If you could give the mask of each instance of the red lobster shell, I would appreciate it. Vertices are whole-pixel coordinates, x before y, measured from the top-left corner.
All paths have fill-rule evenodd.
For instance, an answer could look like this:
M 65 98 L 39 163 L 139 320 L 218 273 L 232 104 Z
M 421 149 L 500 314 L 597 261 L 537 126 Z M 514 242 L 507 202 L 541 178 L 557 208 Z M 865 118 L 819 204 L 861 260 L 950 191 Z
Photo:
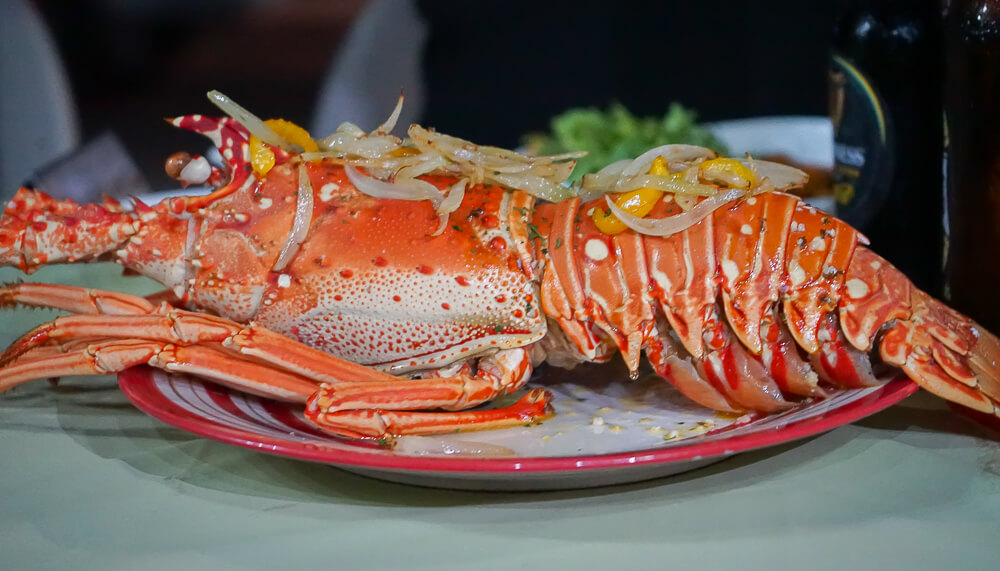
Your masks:
M 110 259 L 164 284 L 172 293 L 173 305 L 110 292 L 38 284 L 13 284 L 0 290 L 0 303 L 54 306 L 80 314 L 56 319 L 15 342 L 0 360 L 0 391 L 38 377 L 111 372 L 141 363 L 198 374 L 246 391 L 307 404 L 307 416 L 326 430 L 352 437 L 386 437 L 531 423 L 551 413 L 545 391 L 535 389 L 511 407 L 493 410 L 464 410 L 521 387 L 540 360 L 563 366 L 621 356 L 634 372 L 644 352 L 655 371 L 694 401 L 719 411 L 768 413 L 792 407 L 803 398 L 823 398 L 830 389 L 876 385 L 882 373 L 897 368 L 929 391 L 979 411 L 1000 416 L 996 336 L 917 289 L 886 261 L 859 243 L 864 239 L 849 226 L 785 193 L 767 192 L 727 204 L 681 232 L 663 238 L 629 231 L 610 236 L 597 229 L 589 213 L 605 201 L 541 203 L 525 192 L 478 184 L 469 188 L 441 231 L 439 216 L 430 202 L 375 198 L 358 190 L 344 166 L 330 159 L 306 161 L 276 148 L 277 164 L 265 177 L 254 176 L 248 163 L 247 130 L 237 121 L 197 116 L 176 120 L 179 125 L 211 135 L 229 163 L 210 175 L 221 186 L 209 196 L 180 198 L 127 211 L 112 201 L 82 206 L 22 188 L 0 218 L 0 264 L 31 270 L 42 264 Z M 454 176 L 425 175 L 420 179 L 444 190 L 455 187 Z M 678 205 L 661 201 L 650 218 L 673 217 Z M 205 313 L 175 309 L 176 303 Z

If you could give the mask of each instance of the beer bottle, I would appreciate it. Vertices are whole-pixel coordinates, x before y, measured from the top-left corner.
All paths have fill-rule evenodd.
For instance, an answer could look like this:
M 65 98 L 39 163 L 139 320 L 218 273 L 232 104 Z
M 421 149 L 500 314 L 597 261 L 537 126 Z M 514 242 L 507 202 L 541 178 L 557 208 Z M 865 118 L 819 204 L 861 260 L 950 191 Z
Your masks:
M 946 18 L 945 48 L 946 66 L 944 86 L 947 136 L 946 189 L 947 202 L 946 211 L 947 245 L 945 263 L 946 285 L 945 296 L 955 308 L 975 319 L 991 331 L 1000 332 L 1000 218 L 1000 0 L 952 0 Z
M 830 109 L 834 130 L 834 193 L 838 216 L 863 232 L 870 239 L 872 248 L 903 271 L 919 288 L 939 296 L 942 279 L 941 262 L 943 253 L 942 140 L 941 64 L 941 0 L 859 0 L 846 3 L 835 24 L 830 71 Z

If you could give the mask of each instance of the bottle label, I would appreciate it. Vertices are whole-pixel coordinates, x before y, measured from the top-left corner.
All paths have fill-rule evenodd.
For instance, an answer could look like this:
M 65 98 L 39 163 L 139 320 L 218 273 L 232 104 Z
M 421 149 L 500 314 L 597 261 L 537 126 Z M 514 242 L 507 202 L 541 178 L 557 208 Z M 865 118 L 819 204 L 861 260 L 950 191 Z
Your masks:
M 941 202 L 943 206 L 942 217 L 943 239 L 941 261 L 941 269 L 943 274 L 946 274 L 948 266 L 949 243 L 950 239 L 950 227 L 948 199 L 948 165 L 950 141 L 947 117 L 947 113 L 942 113 L 942 127 L 943 138 L 942 161 L 942 200 Z M 951 301 L 950 280 L 945 279 L 942 288 L 942 298 L 947 301 Z
M 863 230 L 882 206 L 889 193 L 893 161 L 890 137 L 891 131 L 884 103 L 866 76 L 848 61 L 834 54 L 831 64 L 830 78 L 830 114 L 834 130 L 834 193 L 838 217 Z

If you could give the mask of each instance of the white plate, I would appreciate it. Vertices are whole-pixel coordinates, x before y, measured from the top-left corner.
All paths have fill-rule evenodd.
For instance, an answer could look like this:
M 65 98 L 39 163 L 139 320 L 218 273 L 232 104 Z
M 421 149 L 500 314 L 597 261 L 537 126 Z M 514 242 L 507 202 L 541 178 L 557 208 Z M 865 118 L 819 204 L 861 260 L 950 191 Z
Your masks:
M 737 453 L 791 441 L 823 432 L 886 408 L 913 393 L 917 386 L 904 378 L 881 387 L 841 392 L 825 400 L 811 401 L 784 413 L 767 416 L 724 417 L 692 404 L 661 379 L 652 375 L 635 382 L 629 381 L 623 368 L 589 366 L 570 372 L 553 369 L 532 379 L 531 386 L 543 386 L 553 392 L 556 417 L 533 426 L 436 436 L 401 437 L 391 450 L 370 442 L 342 439 L 319 431 L 306 422 L 300 408 L 238 393 L 188 376 L 169 374 L 146 367 L 131 368 L 118 376 L 121 389 L 136 406 L 164 422 L 199 435 L 262 452 L 324 463 L 372 477 L 423 486 L 499 491 L 582 488 L 646 480 L 694 469 Z

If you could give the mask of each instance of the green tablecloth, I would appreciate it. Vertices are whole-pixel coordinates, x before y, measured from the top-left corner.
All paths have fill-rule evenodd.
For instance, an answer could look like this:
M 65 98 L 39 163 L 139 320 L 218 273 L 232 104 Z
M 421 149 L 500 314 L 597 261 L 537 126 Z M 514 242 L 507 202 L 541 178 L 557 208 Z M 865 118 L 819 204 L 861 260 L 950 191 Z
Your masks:
M 498 494 L 423 489 L 371 480 L 324 466 L 275 457 L 198 438 L 142 415 L 119 393 L 112 377 L 64 379 L 56 388 L 43 381 L 16 388 L 0 398 L 0 569 L 294 569 L 583 569 L 786 568 L 807 569 L 1000 569 L 1000 436 L 953 414 L 934 398 L 921 393 L 880 414 L 804 442 L 743 454 L 694 472 L 640 484 L 580 491 Z M 146 293 L 156 290 L 150 281 L 121 277 L 116 265 L 52 267 L 29 278 Z M 36 310 L 6 310 L 0 313 L 0 346 L 54 314 Z M 19 278 L 18 272 L 0 269 L 0 282 Z

